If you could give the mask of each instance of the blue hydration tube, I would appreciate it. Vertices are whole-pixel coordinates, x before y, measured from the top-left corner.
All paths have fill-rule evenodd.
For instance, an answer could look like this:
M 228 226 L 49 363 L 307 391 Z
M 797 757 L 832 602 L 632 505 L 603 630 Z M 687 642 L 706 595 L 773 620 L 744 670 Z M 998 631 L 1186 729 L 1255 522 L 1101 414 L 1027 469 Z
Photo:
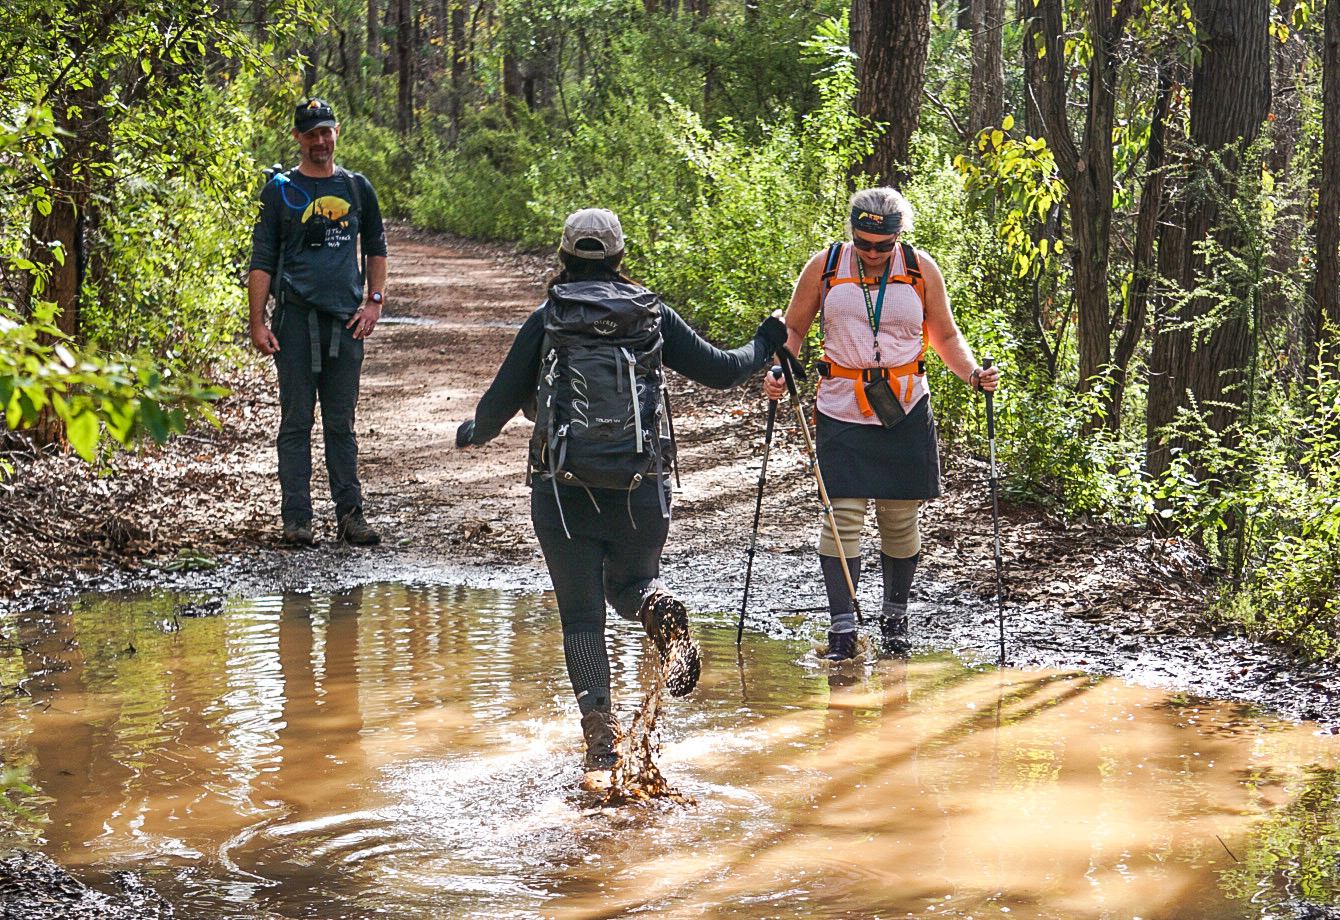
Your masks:
M 278 185 L 282 201 L 291 209 L 302 211 L 312 203 L 312 197 L 307 191 L 291 181 L 287 175 L 281 172 L 275 174 L 274 181 Z M 305 199 L 302 203 L 296 204 L 289 199 L 288 188 L 295 188 Z

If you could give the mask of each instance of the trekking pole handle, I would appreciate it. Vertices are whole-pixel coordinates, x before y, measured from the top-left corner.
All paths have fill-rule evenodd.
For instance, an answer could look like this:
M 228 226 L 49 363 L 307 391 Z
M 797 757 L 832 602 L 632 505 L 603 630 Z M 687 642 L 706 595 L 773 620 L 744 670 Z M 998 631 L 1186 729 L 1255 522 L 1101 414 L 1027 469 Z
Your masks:
M 985 392 L 987 411 L 987 419 L 988 439 L 993 441 L 995 436 L 994 430 L 995 426 L 994 421 L 993 403 L 994 391 L 986 390 Z M 983 357 L 982 369 L 990 369 L 994 364 L 994 359 L 991 357 Z
M 795 382 L 795 376 L 798 371 L 803 377 L 803 372 L 796 358 L 783 346 L 777 353 L 777 357 L 780 363 L 780 369 L 787 386 L 788 391 L 793 400 L 799 400 L 798 389 Z M 774 375 L 779 368 L 775 366 L 773 370 Z

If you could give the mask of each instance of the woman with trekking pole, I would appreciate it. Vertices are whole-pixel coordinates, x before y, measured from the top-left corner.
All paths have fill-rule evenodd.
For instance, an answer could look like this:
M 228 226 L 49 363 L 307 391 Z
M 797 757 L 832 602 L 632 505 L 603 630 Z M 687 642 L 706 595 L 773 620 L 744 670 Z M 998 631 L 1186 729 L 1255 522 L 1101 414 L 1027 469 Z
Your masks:
M 473 417 L 458 429 L 457 446 L 482 445 L 496 436 L 521 409 L 535 421 L 529 456 L 532 521 L 557 598 L 568 674 L 581 716 L 588 770 L 610 770 L 618 764 L 621 730 L 612 706 L 610 668 L 605 636 L 607 602 L 620 617 L 640 622 L 657 648 L 667 691 L 683 697 L 695 687 L 700 671 L 699 648 L 690 634 L 686 609 L 659 581 L 659 563 L 669 528 L 673 445 L 662 375 L 665 366 L 714 389 L 737 386 L 766 365 L 788 336 L 778 311 L 761 322 L 751 341 L 731 351 L 720 350 L 697 335 L 675 311 L 620 271 L 625 239 L 616 214 L 591 207 L 568 216 L 559 247 L 561 270 L 549 283 L 546 301 L 525 321 Z
M 907 605 L 921 549 L 918 520 L 921 503 L 941 495 L 939 451 L 923 361 L 928 345 L 953 373 L 976 391 L 994 392 L 1000 379 L 999 367 L 981 367 L 954 321 L 941 271 L 929 255 L 899 239 L 912 229 L 912 207 L 896 189 L 884 187 L 860 190 L 849 199 L 848 242 L 836 243 L 811 257 L 799 276 L 784 320 L 788 330 L 786 350 L 796 356 L 817 317 L 822 343 L 815 411 L 816 479 L 825 485 L 829 506 L 821 523 L 818 555 L 830 612 L 827 659 L 839 662 L 856 656 L 856 593 L 861 567 L 860 538 L 869 500 L 875 502 L 884 593 L 879 622 L 884 654 L 905 655 L 911 650 Z M 767 374 L 763 383 L 766 397 L 776 400 L 786 392 L 786 384 Z

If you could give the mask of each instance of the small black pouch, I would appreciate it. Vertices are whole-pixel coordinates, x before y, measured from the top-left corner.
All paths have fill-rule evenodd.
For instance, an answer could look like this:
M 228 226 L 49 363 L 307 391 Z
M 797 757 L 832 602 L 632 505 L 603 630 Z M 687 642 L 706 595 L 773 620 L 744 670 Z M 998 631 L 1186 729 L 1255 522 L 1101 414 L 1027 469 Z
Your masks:
M 880 376 L 864 382 L 864 392 L 871 407 L 886 429 L 892 429 L 902 421 L 906 414 L 898 398 L 891 388 L 886 377 Z

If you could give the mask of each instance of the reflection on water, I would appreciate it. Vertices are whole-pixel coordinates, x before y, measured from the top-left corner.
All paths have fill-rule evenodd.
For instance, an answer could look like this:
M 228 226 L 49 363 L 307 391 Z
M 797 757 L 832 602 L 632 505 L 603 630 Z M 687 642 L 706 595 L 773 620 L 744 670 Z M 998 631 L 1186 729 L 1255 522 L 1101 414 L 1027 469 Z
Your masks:
M 1234 709 L 1080 675 L 967 669 L 947 657 L 876 663 L 850 678 L 822 671 L 800 643 L 749 636 L 738 658 L 729 623 L 703 630 L 704 676 L 692 697 L 665 703 L 659 764 L 671 783 L 699 804 L 602 809 L 581 789 L 581 740 L 550 597 L 383 583 L 332 596 L 298 594 L 229 603 L 220 617 L 177 620 L 172 597 L 103 597 L 4 627 L 1 640 L 0 779 L 9 791 L 0 842 L 34 844 L 86 878 L 135 867 L 196 918 L 594 918 L 639 913 L 659 917 L 1224 918 L 1286 916 L 1339 901 L 1336 740 Z M 611 622 L 614 690 L 625 723 L 645 690 L 644 645 L 634 624 Z

